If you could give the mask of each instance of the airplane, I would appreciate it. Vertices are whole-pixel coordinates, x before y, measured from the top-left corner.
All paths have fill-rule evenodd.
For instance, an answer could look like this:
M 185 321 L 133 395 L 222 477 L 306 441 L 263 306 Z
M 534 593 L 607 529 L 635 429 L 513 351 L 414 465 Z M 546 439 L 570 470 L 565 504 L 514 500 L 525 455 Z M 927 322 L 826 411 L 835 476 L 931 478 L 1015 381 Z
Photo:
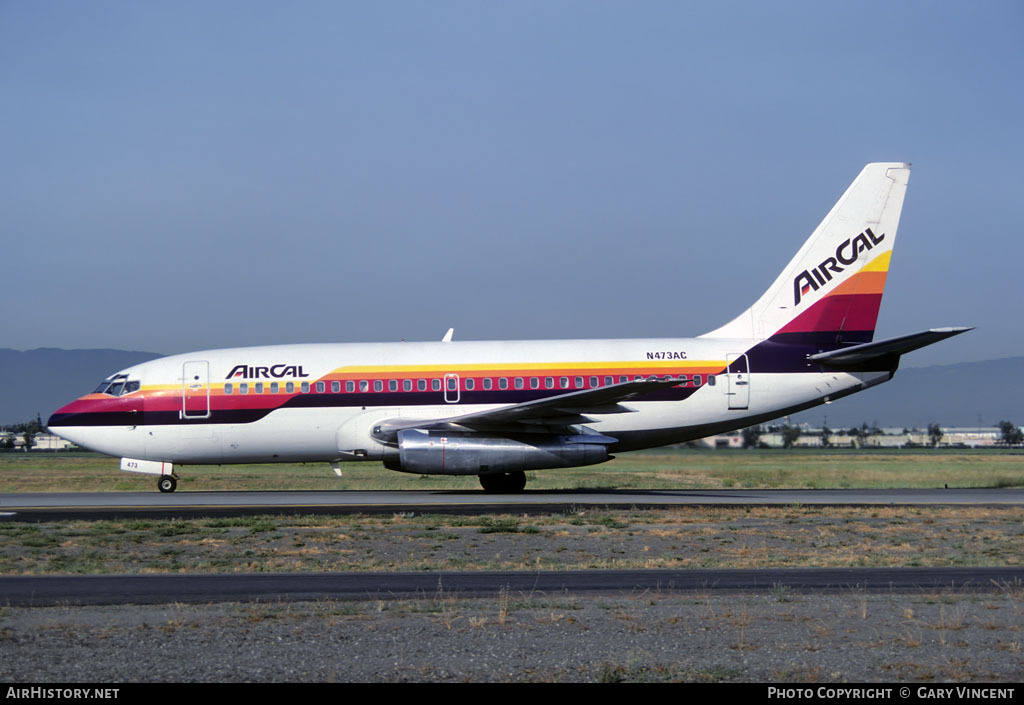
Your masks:
M 50 431 L 83 447 L 121 458 L 121 470 L 155 475 L 160 492 L 174 492 L 178 481 L 175 465 L 271 462 L 327 462 L 341 476 L 341 462 L 381 460 L 387 469 L 419 474 L 476 475 L 486 492 L 520 492 L 526 487 L 526 471 L 583 466 L 605 462 L 617 453 L 679 443 L 750 426 L 833 401 L 892 379 L 903 354 L 972 329 L 967 327 L 940 328 L 880 341 L 872 340 L 911 167 L 904 163 L 871 163 L 864 168 L 766 292 L 737 318 L 697 338 L 455 342 L 450 329 L 441 342 L 278 345 L 204 351 L 170 356 L 129 367 L 103 380 L 94 391 L 58 409 L 47 422 Z

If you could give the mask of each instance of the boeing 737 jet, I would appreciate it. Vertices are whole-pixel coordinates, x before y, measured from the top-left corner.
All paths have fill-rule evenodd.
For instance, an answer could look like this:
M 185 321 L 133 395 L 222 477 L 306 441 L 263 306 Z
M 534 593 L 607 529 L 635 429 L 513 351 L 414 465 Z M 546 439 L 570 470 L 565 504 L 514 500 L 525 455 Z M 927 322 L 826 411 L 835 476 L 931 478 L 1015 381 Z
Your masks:
M 909 164 L 876 162 L 865 167 L 767 291 L 751 307 L 722 327 L 695 338 L 473 342 L 442 341 L 417 343 L 287 345 L 213 350 L 171 356 L 130 367 L 107 378 L 92 392 L 57 410 L 48 421 L 51 431 L 86 448 L 121 458 L 121 470 L 156 474 L 161 492 L 176 489 L 175 465 L 318 461 L 330 463 L 339 475 L 342 461 L 380 461 L 391 470 L 425 474 L 477 475 L 485 491 L 522 491 L 528 471 L 604 463 L 617 453 L 683 442 L 756 424 L 837 399 L 891 379 L 903 354 L 965 331 L 965 327 L 936 329 L 874 342 L 873 337 L 909 175 Z

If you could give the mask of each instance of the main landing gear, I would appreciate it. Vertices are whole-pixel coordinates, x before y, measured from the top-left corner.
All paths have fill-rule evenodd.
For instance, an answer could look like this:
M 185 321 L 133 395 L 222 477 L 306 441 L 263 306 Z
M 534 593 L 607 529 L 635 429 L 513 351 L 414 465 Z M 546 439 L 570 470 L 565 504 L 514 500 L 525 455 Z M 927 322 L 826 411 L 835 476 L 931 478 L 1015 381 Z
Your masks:
M 514 472 L 479 475 L 479 480 L 485 492 L 492 493 L 516 493 L 521 492 L 525 488 L 526 480 L 525 472 L 521 471 Z
M 177 478 L 173 475 L 163 475 L 158 478 L 157 485 L 160 492 L 165 493 L 170 493 L 175 491 L 177 483 Z

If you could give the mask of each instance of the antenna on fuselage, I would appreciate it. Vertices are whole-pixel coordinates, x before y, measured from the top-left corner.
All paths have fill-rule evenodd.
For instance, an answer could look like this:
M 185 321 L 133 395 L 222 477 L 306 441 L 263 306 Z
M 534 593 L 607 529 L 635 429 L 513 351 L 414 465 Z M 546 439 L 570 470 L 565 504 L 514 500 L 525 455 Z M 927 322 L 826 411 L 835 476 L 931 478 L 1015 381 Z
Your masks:
M 447 332 L 443 337 L 441 342 L 448 343 L 452 342 L 453 332 L 454 334 L 454 328 L 449 328 Z

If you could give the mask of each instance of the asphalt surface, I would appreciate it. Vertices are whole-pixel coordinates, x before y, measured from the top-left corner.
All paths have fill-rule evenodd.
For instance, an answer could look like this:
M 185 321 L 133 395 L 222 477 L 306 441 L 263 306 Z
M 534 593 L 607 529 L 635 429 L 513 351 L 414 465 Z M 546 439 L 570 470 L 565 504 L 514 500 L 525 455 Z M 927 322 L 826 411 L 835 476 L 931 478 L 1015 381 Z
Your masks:
M 514 511 L 518 513 L 544 513 L 591 507 L 614 508 L 660 508 L 683 505 L 823 505 L 846 506 L 897 505 L 1024 505 L 1024 489 L 982 489 L 925 489 L 751 490 L 729 489 L 707 490 L 529 491 L 518 494 L 487 494 L 481 491 L 350 491 L 176 492 L 42 493 L 0 494 L 0 520 L 35 521 L 128 517 L 242 516 L 248 514 L 323 514 L 416 512 L 476 514 Z
M 766 594 L 783 590 L 801 593 L 860 591 L 878 593 L 945 591 L 958 593 L 1003 591 L 1007 586 L 1024 584 L 1024 567 L 940 568 L 800 568 L 778 569 L 525 571 L 342 573 L 169 574 L 72 576 L 0 576 L 0 599 L 4 604 L 18 606 L 152 604 L 171 602 L 193 603 L 328 600 L 412 599 L 435 596 L 486 597 L 507 592 L 521 594 L 593 594 L 626 595 L 652 591 L 660 594 L 684 592 L 741 592 Z

